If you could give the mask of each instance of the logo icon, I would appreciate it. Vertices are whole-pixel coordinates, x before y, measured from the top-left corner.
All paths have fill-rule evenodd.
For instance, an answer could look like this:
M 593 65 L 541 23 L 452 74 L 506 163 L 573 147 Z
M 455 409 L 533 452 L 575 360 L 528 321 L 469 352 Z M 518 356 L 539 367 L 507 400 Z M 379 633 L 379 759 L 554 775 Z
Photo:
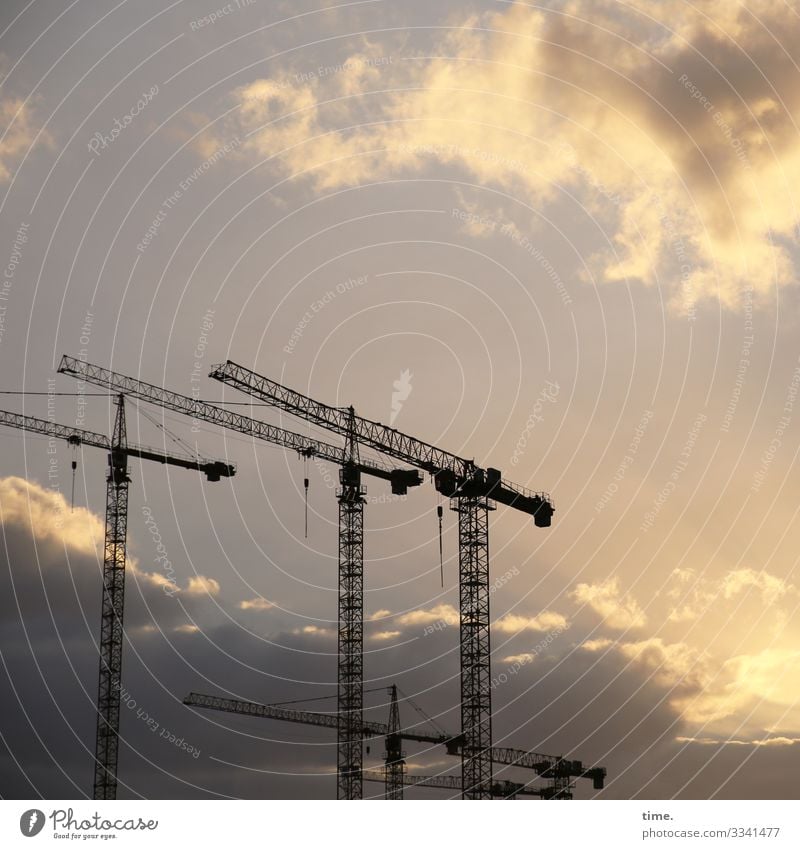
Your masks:
M 30 809 L 22 814 L 20 818 L 20 829 L 23 835 L 30 837 L 38 835 L 45 825 L 45 815 L 41 810 L 35 809 Z
M 393 382 L 393 386 L 394 390 L 392 394 L 390 425 L 393 425 L 397 417 L 403 406 L 403 402 L 407 400 L 412 390 L 411 379 L 413 376 L 408 368 L 401 372 L 399 379 Z

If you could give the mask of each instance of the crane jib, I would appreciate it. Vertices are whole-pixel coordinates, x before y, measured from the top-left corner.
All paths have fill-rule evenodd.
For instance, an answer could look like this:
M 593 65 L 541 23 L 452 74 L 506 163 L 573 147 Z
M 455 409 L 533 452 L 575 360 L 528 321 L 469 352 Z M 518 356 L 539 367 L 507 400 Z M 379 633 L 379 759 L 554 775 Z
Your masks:
M 515 484 L 503 480 L 500 470 L 490 468 L 485 470 L 475 465 L 473 461 L 458 456 L 383 424 L 355 415 L 354 410 L 327 405 L 229 360 L 225 363 L 213 366 L 208 376 L 279 409 L 378 451 L 385 455 L 417 467 L 433 475 L 437 491 L 448 497 L 481 497 L 490 499 L 532 516 L 537 527 L 550 527 L 555 508 L 548 494 L 541 492 L 531 492 Z

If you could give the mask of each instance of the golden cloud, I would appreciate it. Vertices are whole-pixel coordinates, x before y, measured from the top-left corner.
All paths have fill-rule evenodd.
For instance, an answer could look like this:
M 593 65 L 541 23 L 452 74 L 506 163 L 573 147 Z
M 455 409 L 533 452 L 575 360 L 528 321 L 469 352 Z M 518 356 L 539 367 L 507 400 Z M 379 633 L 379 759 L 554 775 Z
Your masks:
M 457 625 L 459 622 L 459 613 L 452 605 L 446 604 L 441 604 L 428 609 L 420 609 L 403 614 L 397 617 L 397 624 L 404 626 L 409 626 L 424 625 L 439 621 L 445 622 L 448 625 Z
M 545 611 L 533 617 L 528 617 L 516 615 L 507 615 L 493 624 L 493 628 L 505 633 L 517 633 L 525 631 L 547 632 L 557 630 L 565 630 L 568 626 L 568 620 L 561 614 L 551 611 Z
M 652 674 L 655 681 L 663 686 L 681 689 L 687 688 L 695 690 L 704 686 L 708 680 L 708 669 L 705 657 L 702 653 L 684 643 L 666 643 L 660 638 L 654 637 L 645 640 L 618 644 L 617 648 L 623 656 L 645 666 Z
M 190 577 L 187 588 L 184 592 L 188 595 L 199 596 L 207 595 L 212 596 L 217 596 L 220 591 L 220 584 L 214 579 L 199 575 Z
M 619 630 L 642 627 L 646 622 L 646 616 L 636 600 L 632 597 L 621 592 L 618 578 L 614 577 L 598 584 L 580 583 L 569 596 L 578 604 L 587 605 L 603 618 L 604 623 L 611 628 Z
M 241 610 L 250 610 L 263 611 L 271 609 L 275 606 L 273 603 L 262 597 L 256 597 L 256 598 L 241 601 L 238 605 Z
M 388 630 L 384 631 L 381 631 L 371 635 L 370 639 L 378 641 L 387 641 L 395 638 L 400 636 L 402 632 L 395 630 Z
M 522 665 L 526 665 L 532 662 L 536 659 L 537 655 L 531 652 L 527 652 L 518 654 L 507 656 L 502 659 L 504 663 Z
M 726 746 L 724 745 L 755 747 L 785 747 L 794 745 L 800 743 L 800 738 L 780 736 L 749 740 L 731 739 L 722 739 L 707 737 L 695 737 L 677 736 L 676 742 L 704 745 Z
M 103 520 L 85 508 L 76 507 L 73 511 L 61 493 L 41 486 L 35 482 L 16 477 L 0 478 L 0 523 L 16 525 L 28 529 L 35 538 L 52 540 L 82 554 L 102 554 L 105 531 Z
M 800 715 L 796 694 L 800 678 L 800 651 L 771 648 L 756 653 L 725 659 L 716 658 L 683 642 L 669 643 L 657 636 L 639 641 L 627 642 L 604 639 L 585 641 L 580 648 L 594 652 L 611 649 L 647 671 L 652 681 L 670 691 L 670 706 L 687 721 L 702 727 L 705 731 L 723 728 L 727 719 L 737 728 L 752 723 L 751 717 L 775 716 L 779 722 L 796 722 Z M 772 728 L 773 733 L 779 731 L 777 721 Z M 774 733 L 775 740 L 786 736 Z
M 30 147 L 36 135 L 36 131 L 32 125 L 31 110 L 29 105 L 17 98 L 5 98 L 0 100 L 0 125 L 4 128 L 3 137 L 0 141 L 0 181 L 8 181 L 11 176 L 11 163 L 19 160 Z M 47 137 L 43 135 L 42 139 L 47 141 Z
M 753 593 L 752 597 L 757 603 L 755 615 L 762 616 L 764 606 L 774 607 L 786 598 L 796 595 L 796 589 L 794 585 L 766 571 L 758 571 L 748 568 L 730 570 L 720 579 L 710 579 L 696 573 L 692 568 L 675 569 L 671 574 L 665 595 L 675 603 L 668 615 L 668 620 L 673 622 L 696 621 L 703 617 L 723 600 L 729 600 L 744 593 Z M 773 616 L 779 633 L 786 621 L 779 621 L 779 616 L 783 612 L 776 609 Z M 742 617 L 748 612 L 740 607 L 738 616 Z
M 789 6 L 760 0 L 743 5 L 713 0 L 694 6 L 671 0 L 655 5 L 638 0 L 624 8 L 610 0 L 572 0 L 561 10 L 540 10 L 518 3 L 501 12 L 463 17 L 433 51 L 439 58 L 419 57 L 379 67 L 376 59 L 389 51 L 376 43 L 343 61 L 347 69 L 305 79 L 290 72 L 237 88 L 231 95 L 240 107 L 227 130 L 247 138 L 242 150 L 271 162 L 287 174 L 308 177 L 320 191 L 452 165 L 463 169 L 473 181 L 505 190 L 537 206 L 575 196 L 608 234 L 608 250 L 589 259 L 590 275 L 601 280 L 666 285 L 675 306 L 718 297 L 729 306 L 739 305 L 744 292 L 764 295 L 796 278 L 787 242 L 795 239 L 800 152 L 795 117 L 800 107 L 800 91 L 788 46 L 800 41 L 800 20 Z

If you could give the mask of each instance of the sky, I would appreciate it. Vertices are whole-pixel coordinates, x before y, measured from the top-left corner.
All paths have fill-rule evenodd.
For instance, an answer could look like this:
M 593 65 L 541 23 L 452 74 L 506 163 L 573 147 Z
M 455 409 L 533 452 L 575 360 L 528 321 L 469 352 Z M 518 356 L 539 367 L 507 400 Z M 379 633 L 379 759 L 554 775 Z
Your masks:
M 800 16 L 785 0 L 470 2 L 175 2 L 58 3 L 7 1 L 0 12 L 0 349 L 4 408 L 107 434 L 116 408 L 105 393 L 56 373 L 65 353 L 194 397 L 243 403 L 248 398 L 206 377 L 212 365 L 231 359 L 327 403 L 347 407 L 502 472 L 512 482 L 551 494 L 557 510 L 549 530 L 502 506 L 491 514 L 493 744 L 569 756 L 609 769 L 602 798 L 796 798 L 800 745 L 800 669 L 797 560 L 800 349 L 797 318 Z M 129 440 L 235 462 L 236 477 L 211 484 L 193 472 L 132 460 L 119 798 L 332 798 L 335 794 L 335 741 L 325 729 L 191 711 L 180 702 L 192 690 L 269 703 L 328 697 L 336 692 L 336 468 L 150 406 L 127 403 Z M 4 428 L 0 434 L 0 655 L 0 797 L 73 798 L 91 794 L 106 460 L 102 454 Z M 368 717 L 386 722 L 389 686 L 401 687 L 403 721 L 458 729 L 457 527 L 445 503 L 441 586 L 436 493 L 430 481 L 401 499 L 370 479 L 365 514 L 365 684 Z M 458 773 L 458 761 L 433 747 L 409 746 L 409 770 L 421 774 Z M 334 443 L 337 439 L 266 407 L 233 408 Z M 380 766 L 381 744 L 373 742 L 364 763 Z M 442 798 L 443 792 L 411 788 L 408 798 Z M 499 776 L 527 781 L 526 773 L 506 768 Z M 309 477 L 307 538 L 302 486 Z

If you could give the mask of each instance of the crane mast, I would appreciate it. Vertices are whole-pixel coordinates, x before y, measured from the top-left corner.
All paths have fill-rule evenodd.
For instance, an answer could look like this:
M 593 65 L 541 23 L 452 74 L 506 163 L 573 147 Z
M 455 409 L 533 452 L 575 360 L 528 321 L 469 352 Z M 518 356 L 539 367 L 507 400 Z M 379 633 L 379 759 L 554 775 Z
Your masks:
M 363 752 L 360 729 L 363 718 L 363 568 L 364 547 L 363 516 L 366 491 L 362 486 L 358 462 L 358 447 L 352 429 L 346 443 L 340 474 L 341 487 L 337 493 L 339 511 L 338 552 L 338 684 L 337 799 L 359 799 L 364 796 L 361 777 Z
M 120 395 L 116 401 L 117 407 L 107 474 L 103 586 L 101 612 L 99 679 L 98 687 L 94 790 L 94 799 L 116 799 L 117 786 L 118 745 L 122 660 L 128 496 L 127 441 L 124 396 Z
M 493 508 L 488 498 L 469 496 L 451 499 L 451 505 L 458 515 L 460 625 L 460 665 L 462 749 L 462 792 L 465 798 L 486 799 L 492 798 L 492 761 L 491 756 L 492 724 L 490 655 L 489 562 L 488 513 Z
M 402 750 L 402 739 L 397 688 L 396 684 L 391 686 L 390 693 L 390 713 L 385 743 L 386 753 L 384 775 L 384 795 L 387 800 L 398 800 L 403 798 L 403 788 L 405 776 L 405 769 L 404 754 Z

